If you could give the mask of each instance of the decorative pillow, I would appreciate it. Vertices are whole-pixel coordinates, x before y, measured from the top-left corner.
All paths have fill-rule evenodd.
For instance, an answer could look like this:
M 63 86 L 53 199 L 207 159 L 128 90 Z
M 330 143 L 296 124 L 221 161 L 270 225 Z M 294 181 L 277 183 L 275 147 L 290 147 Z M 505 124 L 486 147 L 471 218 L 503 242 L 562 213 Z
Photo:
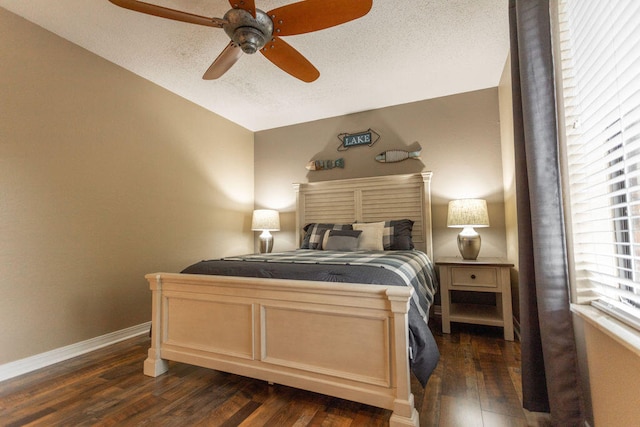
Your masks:
M 357 223 L 353 224 L 353 230 L 362 230 L 362 234 L 359 238 L 358 245 L 358 250 L 384 250 L 383 245 L 383 239 L 382 239 L 384 230 L 385 222 L 377 222 L 375 223 Z
M 355 251 L 358 247 L 358 239 L 362 232 L 358 230 L 329 230 L 325 232 L 326 237 L 326 243 L 322 245 L 324 250 L 347 251 Z
M 314 249 L 318 250 L 322 249 L 322 242 L 324 235 L 327 230 L 352 230 L 351 224 L 341 224 L 319 223 L 309 223 L 304 228 L 305 234 L 300 247 L 302 249 Z
M 411 235 L 414 221 L 407 219 L 398 220 L 385 221 L 383 236 L 383 244 L 384 250 L 409 250 L 414 249 L 414 246 Z

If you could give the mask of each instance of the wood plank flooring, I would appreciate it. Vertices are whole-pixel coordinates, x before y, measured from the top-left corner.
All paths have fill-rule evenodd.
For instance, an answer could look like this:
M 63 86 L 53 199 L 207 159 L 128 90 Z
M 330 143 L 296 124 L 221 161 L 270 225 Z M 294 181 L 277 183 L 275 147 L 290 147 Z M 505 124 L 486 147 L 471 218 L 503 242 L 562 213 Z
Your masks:
M 0 382 L 0 426 L 19 426 L 260 426 L 388 426 L 390 411 L 279 385 L 270 386 L 264 382 L 202 368 L 172 362 L 168 373 L 155 378 L 142 375 L 142 367 L 149 344 L 149 337 L 141 336 L 105 348 L 4 382 Z M 453 324 L 451 334 L 441 334 L 439 323 L 433 323 L 432 328 L 441 352 L 441 359 L 425 390 L 414 380 L 412 387 L 422 426 L 454 427 L 551 426 L 545 415 L 528 413 L 521 408 L 520 343 L 503 341 L 501 329 Z

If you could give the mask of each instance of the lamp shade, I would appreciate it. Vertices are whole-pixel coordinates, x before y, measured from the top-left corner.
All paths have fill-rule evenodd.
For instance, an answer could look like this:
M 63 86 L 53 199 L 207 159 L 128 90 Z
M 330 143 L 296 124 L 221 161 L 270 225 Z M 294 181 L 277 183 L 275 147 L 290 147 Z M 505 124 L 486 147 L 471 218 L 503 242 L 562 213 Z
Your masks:
M 482 199 L 461 199 L 448 202 L 448 208 L 447 227 L 454 227 L 463 228 L 468 227 L 489 227 L 490 224 L 488 214 L 486 201 Z
M 263 209 L 257 209 L 259 210 L 254 210 L 252 220 L 252 230 L 259 230 L 280 231 L 280 223 L 279 212 L 275 210 Z

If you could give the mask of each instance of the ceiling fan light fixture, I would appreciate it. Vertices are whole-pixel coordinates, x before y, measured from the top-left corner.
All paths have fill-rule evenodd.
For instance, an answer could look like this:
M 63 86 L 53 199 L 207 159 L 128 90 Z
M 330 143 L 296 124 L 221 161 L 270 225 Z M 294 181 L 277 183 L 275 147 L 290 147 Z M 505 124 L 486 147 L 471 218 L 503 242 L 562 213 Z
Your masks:
M 267 41 L 263 34 L 256 29 L 251 27 L 241 27 L 237 28 L 232 39 L 237 45 L 239 45 L 243 52 L 249 54 L 253 54 L 264 46 Z
M 271 37 L 273 32 L 273 24 L 270 18 L 262 11 L 258 9 L 255 10 L 256 14 L 255 19 L 248 11 L 241 9 L 231 9 L 225 14 L 224 18 L 226 22 L 223 26 L 224 30 L 234 43 L 240 47 L 244 53 L 252 54 L 262 48 Z

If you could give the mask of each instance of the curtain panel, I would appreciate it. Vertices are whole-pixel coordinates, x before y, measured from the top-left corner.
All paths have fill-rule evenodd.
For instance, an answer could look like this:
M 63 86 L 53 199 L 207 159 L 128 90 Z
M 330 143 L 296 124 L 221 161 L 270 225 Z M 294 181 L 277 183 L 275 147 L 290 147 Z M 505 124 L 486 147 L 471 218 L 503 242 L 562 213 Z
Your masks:
M 538 412 L 550 412 L 553 425 L 570 426 L 584 425 L 582 392 L 580 388 L 577 357 L 570 304 L 567 258 L 559 164 L 554 77 L 549 0 L 509 0 L 509 13 L 511 44 L 515 155 L 519 244 L 519 269 L 523 404 L 526 409 Z

